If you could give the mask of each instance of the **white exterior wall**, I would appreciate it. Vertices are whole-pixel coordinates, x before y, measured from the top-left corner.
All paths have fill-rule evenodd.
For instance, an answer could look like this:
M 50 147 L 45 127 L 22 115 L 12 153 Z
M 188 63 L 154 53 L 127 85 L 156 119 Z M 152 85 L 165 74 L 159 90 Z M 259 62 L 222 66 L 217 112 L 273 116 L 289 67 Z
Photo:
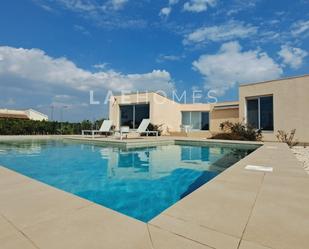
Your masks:
M 300 142 L 309 143 L 309 114 L 308 110 L 309 106 L 309 75 L 305 76 L 290 78 L 245 85 L 241 85 L 239 89 L 240 107 L 240 120 L 244 120 L 246 123 L 246 100 L 250 97 L 273 95 L 274 131 L 267 131 L 263 132 L 263 141 L 277 141 L 276 135 L 278 130 L 283 130 L 289 133 L 292 129 L 296 129 L 296 139 Z
M 17 115 L 27 115 L 24 110 L 18 110 L 4 109 L 0 109 L 0 113 L 8 114 Z
M 219 131 L 219 126 L 216 122 L 218 118 L 216 114 L 216 119 L 211 120 L 214 104 L 184 104 L 178 103 L 165 97 L 155 93 L 150 92 L 150 93 L 131 94 L 119 96 L 115 96 L 111 98 L 109 109 L 109 118 L 113 123 L 116 127 L 116 129 L 119 129 L 120 117 L 120 105 L 140 104 L 144 104 L 146 103 L 150 105 L 150 123 L 157 125 L 162 125 L 163 129 L 163 134 L 169 134 L 169 132 L 180 132 L 181 130 L 182 117 L 181 112 L 184 111 L 193 111 L 210 112 L 210 129 L 215 131 Z M 225 114 L 220 116 L 220 121 L 224 121 L 231 118 L 231 119 L 235 120 L 235 116 L 238 121 L 238 109 L 236 110 L 225 110 L 219 111 Z M 201 131 L 191 131 L 189 135 L 192 136 L 200 136 L 207 137 L 211 135 L 209 131 Z M 232 104 L 237 105 L 239 102 L 227 102 L 221 104 Z M 220 104 L 215 104 L 216 106 Z

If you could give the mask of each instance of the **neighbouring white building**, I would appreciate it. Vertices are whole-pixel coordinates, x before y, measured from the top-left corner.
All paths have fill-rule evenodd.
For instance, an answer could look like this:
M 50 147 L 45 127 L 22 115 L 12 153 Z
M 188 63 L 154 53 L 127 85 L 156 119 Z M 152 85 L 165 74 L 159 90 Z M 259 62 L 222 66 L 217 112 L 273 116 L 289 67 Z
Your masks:
M 32 109 L 22 110 L 4 109 L 0 109 L 0 118 L 8 118 L 32 120 L 37 120 L 39 121 L 48 120 L 48 116 L 42 113 Z

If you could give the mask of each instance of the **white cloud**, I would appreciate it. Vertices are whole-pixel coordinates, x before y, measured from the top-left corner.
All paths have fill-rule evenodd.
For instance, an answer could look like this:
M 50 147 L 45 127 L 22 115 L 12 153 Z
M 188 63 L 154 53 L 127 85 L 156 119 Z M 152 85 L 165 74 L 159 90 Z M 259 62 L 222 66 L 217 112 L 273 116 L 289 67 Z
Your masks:
M 161 9 L 159 15 L 160 16 L 164 18 L 167 18 L 170 14 L 172 10 L 172 6 L 178 3 L 180 1 L 178 0 L 169 0 L 168 2 L 168 6 Z
M 49 4 L 51 3 L 47 3 L 43 0 L 32 0 L 32 2 L 33 2 L 46 11 L 53 13 L 55 11 Z
M 55 100 L 60 101 L 69 100 L 73 98 L 72 96 L 64 94 L 58 94 L 60 95 L 56 95 L 52 98 Z
M 309 20 L 306 21 L 302 20 L 304 21 L 299 21 L 293 24 L 292 27 L 292 31 L 291 31 L 293 36 L 306 35 L 308 35 L 309 33 Z
M 50 105 L 51 106 L 54 108 L 63 108 L 70 109 L 89 106 L 89 104 L 84 102 L 81 102 L 80 99 L 79 99 L 74 96 L 64 94 L 61 94 L 53 96 L 52 101 Z
M 114 70 L 91 72 L 78 67 L 71 61 L 65 58 L 54 58 L 47 55 L 44 51 L 37 49 L 30 49 L 16 48 L 5 46 L 0 47 L 0 56 L 2 59 L 0 62 L 0 81 L 4 82 L 10 80 L 11 84 L 22 85 L 23 90 L 31 87 L 40 89 L 48 87 L 61 87 L 79 91 L 97 90 L 102 92 L 108 90 L 116 91 L 127 90 L 163 90 L 168 91 L 172 90 L 174 86 L 169 72 L 162 70 L 153 70 L 152 72 L 140 74 L 123 74 Z
M 65 9 L 66 10 L 76 13 L 88 21 L 90 21 L 97 26 L 101 28 L 111 30 L 111 29 L 144 28 L 147 26 L 148 22 L 147 20 L 141 17 L 133 16 L 129 13 L 125 11 L 120 11 L 130 4 L 128 4 L 130 1 L 131 8 L 140 6 L 139 1 L 119 0 L 77 0 L 32 0 L 35 4 L 43 8 L 42 4 L 46 2 L 53 7 L 53 12 L 56 13 Z
M 218 0 L 191 0 L 187 2 L 186 2 L 183 7 L 185 11 L 194 12 L 202 12 L 207 10 L 209 6 L 210 7 L 214 7 L 216 5 L 217 1 Z
M 101 70 L 106 69 L 109 64 L 110 63 L 98 63 L 100 64 L 95 64 L 94 63 L 93 68 Z
M 223 13 L 229 16 L 238 14 L 240 12 L 247 11 L 248 9 L 255 8 L 258 3 L 262 1 L 260 0 L 237 0 L 233 1 L 230 1 L 230 5 L 226 5 L 225 8 L 221 8 L 221 12 L 223 15 Z
M 128 1 L 129 0 L 111 0 L 110 3 L 113 9 L 116 10 L 122 9 L 124 6 Z
M 78 25 L 74 25 L 73 27 L 75 31 L 77 31 L 83 34 L 83 35 L 90 36 L 91 34 L 84 26 Z
M 238 38 L 246 38 L 251 36 L 257 33 L 257 27 L 247 24 L 247 25 L 242 22 L 235 21 L 231 21 L 225 24 L 217 26 L 210 26 L 202 27 L 185 36 L 184 43 L 185 44 L 193 43 L 197 43 L 209 41 L 217 42 L 218 41 L 226 41 Z
M 72 11 L 79 12 L 92 12 L 93 14 L 96 12 L 104 11 L 109 9 L 118 10 L 122 9 L 124 6 L 129 0 L 111 0 L 105 1 L 104 5 L 99 3 L 100 2 L 85 0 L 56 0 L 56 1 L 66 8 Z
M 172 8 L 170 7 L 165 7 L 161 9 L 159 15 L 162 17 L 168 17 L 170 14 L 172 10 Z
M 178 0 L 169 0 L 169 5 L 174 5 L 178 3 L 180 1 Z
M 57 0 L 55 1 L 63 5 L 64 7 L 73 11 L 80 12 L 86 12 L 99 10 L 98 9 L 99 6 L 96 3 L 92 1 L 78 0 Z
M 308 52 L 299 48 L 293 47 L 287 45 L 283 45 L 282 47 L 281 45 L 281 50 L 278 52 L 279 56 L 283 59 L 283 63 L 290 66 L 291 68 L 296 69 L 300 68 L 303 62 L 303 60 L 307 55 L 308 57 Z
M 181 60 L 186 56 L 182 55 L 170 55 L 160 54 L 156 60 L 159 63 L 161 63 L 165 61 L 179 61 Z
M 205 88 L 214 90 L 219 94 L 224 94 L 225 91 L 231 88 L 238 83 L 255 82 L 278 78 L 283 72 L 281 67 L 271 58 L 264 52 L 257 50 L 242 51 L 242 48 L 238 42 L 229 42 L 222 45 L 218 53 L 213 55 L 204 54 L 198 60 L 193 62 L 194 69 L 195 69 L 202 74 L 205 80 Z

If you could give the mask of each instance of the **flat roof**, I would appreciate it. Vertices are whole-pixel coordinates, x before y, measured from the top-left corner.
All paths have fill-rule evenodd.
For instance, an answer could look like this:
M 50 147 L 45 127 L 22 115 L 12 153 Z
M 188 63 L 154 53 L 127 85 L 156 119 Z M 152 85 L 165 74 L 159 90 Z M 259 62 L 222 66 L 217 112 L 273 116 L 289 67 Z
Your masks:
M 305 75 L 294 76 L 283 78 L 276 79 L 264 81 L 258 82 L 247 83 L 241 84 L 238 86 L 240 87 L 252 85 L 261 84 L 273 82 L 278 81 L 293 79 L 298 78 L 309 77 L 309 74 L 303 74 Z
M 28 117 L 27 111 L 28 112 L 33 112 L 40 115 L 45 117 L 48 118 L 48 115 L 47 115 L 36 110 L 29 108 L 31 109 L 14 109 L 0 108 L 0 114 L 3 115 L 1 114 L 17 115 L 26 115 Z
M 156 94 L 169 100 L 181 105 L 209 105 L 222 106 L 227 106 L 234 105 L 235 107 L 235 108 L 239 106 L 239 101 L 225 101 L 214 103 L 184 103 L 178 102 L 172 99 L 167 96 L 154 91 L 148 91 L 150 92 L 142 91 L 140 92 L 136 91 L 138 92 L 126 93 L 122 94 L 125 95 L 129 95 L 146 94 Z M 114 97 L 119 97 L 123 95 L 121 95 L 114 95 Z

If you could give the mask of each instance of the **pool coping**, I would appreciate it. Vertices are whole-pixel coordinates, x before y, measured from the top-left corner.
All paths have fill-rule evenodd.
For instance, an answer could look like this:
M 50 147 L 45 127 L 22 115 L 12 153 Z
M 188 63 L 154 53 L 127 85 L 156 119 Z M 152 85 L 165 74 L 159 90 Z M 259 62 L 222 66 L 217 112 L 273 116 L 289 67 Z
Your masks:
M 176 203 L 147 223 L 144 223 L 74 195 L 52 187 L 0 166 L 0 207 L 0 245 L 10 248 L 90 248 L 152 248 L 156 249 L 201 248 L 230 249 L 305 249 L 309 243 L 309 214 L 309 177 L 285 143 L 264 143 L 258 149 L 226 170 L 218 176 L 189 195 Z M 243 168 L 249 164 L 274 167 L 272 173 L 248 171 Z M 212 141 L 201 139 L 181 139 L 181 141 L 192 141 L 206 143 L 222 143 L 222 141 Z M 165 138 L 165 142 L 176 138 Z
M 125 139 L 121 140 L 116 138 L 104 137 L 96 137 L 94 140 L 91 136 L 71 135 L 53 135 L 49 136 L 35 135 L 29 135 L 23 136 L 0 136 L 0 141 L 8 141 L 31 140 L 35 140 L 58 139 L 62 139 L 79 142 L 89 143 L 99 145 L 109 145 L 116 146 L 122 148 L 133 148 L 155 146 L 166 145 L 171 144 L 175 144 L 175 142 L 187 142 L 202 144 L 225 144 L 229 145 L 232 144 L 255 145 L 263 145 L 263 142 L 257 141 L 242 141 L 226 140 L 208 139 L 204 138 L 202 139 L 198 138 L 170 136 L 152 137 L 146 137 L 131 139 Z

